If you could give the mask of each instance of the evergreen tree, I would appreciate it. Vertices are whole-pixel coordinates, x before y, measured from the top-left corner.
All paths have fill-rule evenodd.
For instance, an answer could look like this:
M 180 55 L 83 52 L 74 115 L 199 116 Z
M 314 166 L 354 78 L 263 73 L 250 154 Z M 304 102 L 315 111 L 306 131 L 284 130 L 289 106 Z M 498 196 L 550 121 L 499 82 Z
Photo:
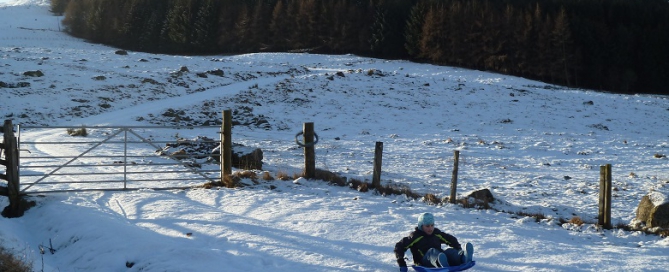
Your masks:
M 193 30 L 191 34 L 190 42 L 195 50 L 202 53 L 213 53 L 216 49 L 216 43 L 218 15 L 219 5 L 220 1 L 214 0 L 200 0 L 195 15 L 193 25 Z
M 422 37 L 422 29 L 425 21 L 425 17 L 427 10 L 426 6 L 423 2 L 419 2 L 411 8 L 410 16 L 407 20 L 404 34 L 405 42 L 404 47 L 408 55 L 415 58 L 419 57 L 420 51 L 420 41 Z
M 563 7 L 556 17 L 555 22 L 551 36 L 551 51 L 554 52 L 555 56 L 550 64 L 551 69 L 551 74 L 555 81 L 563 83 L 567 85 L 571 85 L 571 73 L 573 69 L 571 67 L 575 65 L 573 50 L 573 45 L 571 33 L 567 16 L 566 11 Z
M 444 18 L 446 17 L 445 10 L 442 5 L 430 7 L 425 17 L 425 21 L 423 26 L 420 43 L 420 57 L 436 63 L 445 63 L 447 54 L 449 49 L 443 46 L 449 44 L 441 39 L 449 37 L 445 30 Z
M 272 12 L 271 21 L 269 27 L 272 39 L 271 48 L 274 50 L 282 51 L 288 49 L 288 40 L 286 37 L 287 33 L 289 33 L 288 24 L 288 16 L 287 16 L 285 4 L 283 0 L 278 0 L 275 5 Z
M 70 0 L 51 0 L 50 7 L 50 11 L 55 14 L 60 16 L 61 14 L 62 16 L 66 9 L 68 4 L 69 4 Z
M 163 32 L 168 40 L 171 52 L 187 52 L 189 43 L 189 33 L 192 27 L 191 23 L 193 2 L 192 0 L 170 0 L 170 8 L 167 14 Z

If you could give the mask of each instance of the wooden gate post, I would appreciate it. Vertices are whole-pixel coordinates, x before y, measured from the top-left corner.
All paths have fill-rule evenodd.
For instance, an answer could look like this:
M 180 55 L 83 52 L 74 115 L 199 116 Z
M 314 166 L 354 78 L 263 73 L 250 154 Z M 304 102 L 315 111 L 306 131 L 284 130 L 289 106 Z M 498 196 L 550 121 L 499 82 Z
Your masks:
M 232 110 L 224 110 L 223 115 L 223 121 L 221 135 L 221 148 L 220 152 L 221 158 L 221 182 L 224 183 L 224 177 L 232 174 L 232 139 L 231 135 L 232 123 Z
M 303 123 L 303 137 L 304 149 L 305 167 L 305 171 L 304 176 L 309 179 L 315 178 L 315 159 L 314 124 L 313 122 Z
M 384 142 L 376 142 L 375 149 L 373 173 L 372 186 L 378 190 L 381 188 L 380 180 L 381 174 L 382 165 L 383 143 Z
M 458 175 L 459 155 L 459 151 L 455 149 L 454 154 L 454 166 L 452 174 L 451 187 L 449 202 L 454 205 L 456 201 L 457 181 Z
M 3 141 L 3 148 L 6 160 L 0 161 L 1 164 L 6 166 L 6 174 L 1 177 L 7 181 L 7 194 L 9 198 L 10 205 L 2 211 L 2 215 L 6 217 L 19 217 L 23 215 L 24 211 L 21 210 L 21 206 L 20 185 L 18 171 L 18 159 L 19 154 L 18 149 L 17 140 L 13 132 L 13 126 L 11 120 L 5 120 L 3 131 L 4 136 Z
M 602 226 L 603 228 L 608 229 L 612 229 L 611 216 L 612 180 L 611 169 L 611 164 L 610 164 L 600 166 L 600 180 L 599 201 L 599 205 L 598 224 Z

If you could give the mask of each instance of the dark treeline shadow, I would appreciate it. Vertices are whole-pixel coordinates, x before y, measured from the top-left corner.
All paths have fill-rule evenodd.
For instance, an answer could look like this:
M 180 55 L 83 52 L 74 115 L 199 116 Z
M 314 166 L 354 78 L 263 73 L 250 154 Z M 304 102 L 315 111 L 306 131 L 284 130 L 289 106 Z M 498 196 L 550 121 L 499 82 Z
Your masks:
M 400 59 L 498 72 L 567 86 L 623 93 L 644 93 L 669 94 L 669 1 L 663 0 L 51 0 L 52 12 L 65 15 L 63 24 L 70 35 L 125 49 L 156 53 L 196 55 L 260 52 L 309 52 L 329 54 L 349 53 L 380 58 Z

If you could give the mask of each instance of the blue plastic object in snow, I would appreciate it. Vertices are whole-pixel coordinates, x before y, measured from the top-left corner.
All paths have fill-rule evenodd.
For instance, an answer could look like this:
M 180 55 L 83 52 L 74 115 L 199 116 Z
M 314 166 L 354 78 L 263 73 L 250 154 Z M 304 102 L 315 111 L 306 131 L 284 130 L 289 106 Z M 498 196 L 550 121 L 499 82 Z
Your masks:
M 412 266 L 415 271 L 420 272 L 446 272 L 461 271 L 466 270 L 474 266 L 475 265 L 475 261 L 470 261 L 472 262 L 465 263 L 457 266 L 453 266 L 436 268 L 431 268 L 420 266 Z

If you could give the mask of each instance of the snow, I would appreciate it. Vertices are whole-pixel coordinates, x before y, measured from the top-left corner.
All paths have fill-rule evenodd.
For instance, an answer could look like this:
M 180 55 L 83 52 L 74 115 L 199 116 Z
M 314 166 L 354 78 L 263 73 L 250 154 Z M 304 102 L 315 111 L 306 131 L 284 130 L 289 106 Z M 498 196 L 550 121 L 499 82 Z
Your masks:
M 487 187 L 498 200 L 489 211 L 447 204 L 437 206 L 402 196 L 383 196 L 370 192 L 364 193 L 314 180 L 264 181 L 257 185 L 235 189 L 154 190 L 52 193 L 29 197 L 38 203 L 21 218 L 0 218 L 0 243 L 33 263 L 35 271 L 398 271 L 392 250 L 395 243 L 415 227 L 418 214 L 432 211 L 437 227 L 475 245 L 477 265 L 469 271 L 663 271 L 669 264 L 669 238 L 618 229 L 608 230 L 597 228 L 599 165 L 613 164 L 613 226 L 632 222 L 640 198 L 669 184 L 668 158 L 654 155 L 669 153 L 669 101 L 666 96 L 613 94 L 562 87 L 516 77 L 466 69 L 344 55 L 287 54 L 275 53 L 226 56 L 173 56 L 131 52 L 126 55 L 114 54 L 117 49 L 76 39 L 60 31 L 60 18 L 50 14 L 45 0 L 0 1 L 0 81 L 13 84 L 28 82 L 31 87 L 3 88 L 0 115 L 20 125 L 104 126 L 173 124 L 164 112 L 181 110 L 197 124 L 220 118 L 222 110 L 237 109 L 236 117 L 250 122 L 233 128 L 233 141 L 264 150 L 264 170 L 274 175 L 282 171 L 290 176 L 302 170 L 303 157 L 293 138 L 305 122 L 313 122 L 320 140 L 316 147 L 317 166 L 349 178 L 371 181 L 374 142 L 384 142 L 382 183 L 407 186 L 415 192 L 449 196 L 454 150 L 460 150 L 458 196 Z M 21 141 L 71 141 L 61 129 L 21 130 Z M 218 137 L 211 129 L 167 132 L 171 135 Z M 58 147 L 25 145 L 21 148 L 53 155 L 66 152 Z M 548 218 L 539 221 L 507 212 L 543 213 Z M 105 130 L 93 128 L 87 140 L 103 140 Z M 575 216 L 585 220 L 585 225 L 558 224 Z M 24 71 L 42 70 L 44 77 L 23 76 Z M 40 254 L 39 247 L 51 245 L 56 252 Z M 8 200 L 0 197 L 0 207 L 8 206 Z M 211 74 L 220 68 L 222 76 Z

